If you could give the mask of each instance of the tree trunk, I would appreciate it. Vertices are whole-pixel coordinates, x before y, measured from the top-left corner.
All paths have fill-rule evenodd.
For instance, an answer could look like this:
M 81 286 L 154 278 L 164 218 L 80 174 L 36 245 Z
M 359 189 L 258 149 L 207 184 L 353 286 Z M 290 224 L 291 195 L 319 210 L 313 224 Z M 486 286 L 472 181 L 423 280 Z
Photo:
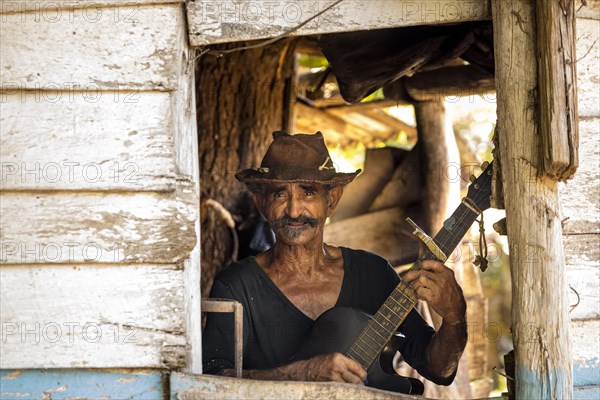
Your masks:
M 541 143 L 537 107 L 537 68 L 534 0 L 492 0 L 498 107 L 498 125 L 507 228 L 513 289 L 512 328 L 515 353 L 516 399 L 572 399 L 572 377 L 568 303 L 562 237 L 562 231 L 556 181 L 544 175 L 540 149 Z
M 235 179 L 234 174 L 244 168 L 257 167 L 270 142 L 272 131 L 287 129 L 287 124 L 283 115 L 289 115 L 291 77 L 293 73 L 293 43 L 287 39 L 268 46 L 234 52 L 218 57 L 204 54 L 197 63 L 197 106 L 199 141 L 199 158 L 201 182 L 201 198 L 204 202 L 210 198 L 224 207 L 238 223 L 248 218 L 248 198 L 244 199 L 244 185 Z M 213 207 L 201 207 L 206 212 L 201 216 L 202 230 L 202 295 L 206 296 L 217 271 L 230 261 L 235 249 L 231 238 L 232 232 L 225 222 L 228 217 L 225 212 L 215 212 Z M 243 42 L 219 46 L 214 49 L 219 50 L 241 47 Z

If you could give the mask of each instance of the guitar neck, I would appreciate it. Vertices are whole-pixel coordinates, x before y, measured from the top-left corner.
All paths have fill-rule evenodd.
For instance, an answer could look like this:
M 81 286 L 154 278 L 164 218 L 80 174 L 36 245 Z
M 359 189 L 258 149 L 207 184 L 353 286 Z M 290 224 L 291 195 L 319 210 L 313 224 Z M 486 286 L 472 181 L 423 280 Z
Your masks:
M 478 215 L 463 203 L 461 203 L 450 217 L 444 221 L 442 228 L 441 228 L 433 239 L 437 246 L 448 256 L 453 252 L 472 225 Z M 420 258 L 420 261 L 430 259 L 436 260 L 437 259 L 428 248 Z
M 346 353 L 350 357 L 357 361 L 366 369 L 375 361 L 394 333 L 402 323 L 417 302 L 416 294 L 413 287 L 401 280 Z M 454 250 L 473 223 L 478 215 L 468 207 L 461 203 L 452 215 L 444 222 L 443 226 L 433 239 L 440 249 L 448 256 Z M 421 260 L 437 258 L 428 250 L 419 258 Z M 413 268 L 418 268 L 418 263 L 414 263 Z

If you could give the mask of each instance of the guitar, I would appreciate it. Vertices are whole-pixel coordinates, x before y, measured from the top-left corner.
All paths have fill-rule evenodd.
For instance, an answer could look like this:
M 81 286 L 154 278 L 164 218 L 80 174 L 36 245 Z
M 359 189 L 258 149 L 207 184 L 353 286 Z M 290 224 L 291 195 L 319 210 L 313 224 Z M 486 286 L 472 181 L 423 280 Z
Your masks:
M 397 330 L 417 302 L 417 297 L 413 287 L 401 280 L 373 317 L 361 311 L 347 307 L 335 307 L 325 312 L 316 320 L 306 341 L 292 360 L 305 360 L 321 354 L 337 352 L 342 353 L 360 363 L 368 371 L 367 386 L 403 393 L 422 394 L 425 387 L 419 380 L 398 375 L 393 369 L 392 361 L 401 337 Z M 440 250 L 446 255 L 450 255 L 474 222 L 480 212 L 490 207 L 492 171 L 492 162 L 469 187 L 467 196 L 449 218 L 445 220 L 442 227 L 433 240 Z M 440 260 L 428 249 L 411 268 L 418 269 L 419 262 L 427 259 Z

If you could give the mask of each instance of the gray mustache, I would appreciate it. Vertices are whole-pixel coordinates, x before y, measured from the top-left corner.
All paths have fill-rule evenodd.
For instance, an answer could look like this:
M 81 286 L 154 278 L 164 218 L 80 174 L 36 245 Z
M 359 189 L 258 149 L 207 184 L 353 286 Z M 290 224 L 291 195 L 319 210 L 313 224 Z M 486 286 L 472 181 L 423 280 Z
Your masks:
M 292 218 L 288 215 L 284 215 L 284 216 L 280 218 L 273 223 L 273 228 L 283 228 L 290 223 L 304 223 L 308 224 L 313 227 L 318 225 L 318 219 L 312 218 L 302 215 L 297 218 Z

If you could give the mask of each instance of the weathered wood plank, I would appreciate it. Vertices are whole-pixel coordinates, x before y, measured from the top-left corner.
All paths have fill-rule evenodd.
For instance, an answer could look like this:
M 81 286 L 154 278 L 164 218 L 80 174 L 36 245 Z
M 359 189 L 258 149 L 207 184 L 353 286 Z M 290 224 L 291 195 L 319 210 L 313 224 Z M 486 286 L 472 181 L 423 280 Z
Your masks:
M 580 321 L 575 321 L 571 322 L 571 335 L 573 346 L 573 364 L 576 366 L 589 367 L 593 365 L 597 368 L 600 367 L 600 360 L 597 355 L 600 354 L 600 342 L 598 339 L 598 332 L 600 332 L 600 319 L 592 319 L 594 320 Z M 594 364 L 590 363 L 591 360 Z
M 598 201 L 600 193 L 600 182 L 598 178 L 598 171 L 600 171 L 600 118 L 580 120 L 579 126 L 580 134 L 580 152 L 581 162 L 577 172 L 573 178 L 567 182 L 559 185 L 560 202 L 562 210 L 563 230 L 565 234 L 600 233 L 600 205 Z
M 98 92 L 91 101 L 81 92 L 71 96 L 64 92 L 57 92 L 52 95 L 58 97 L 46 98 L 39 93 L 29 91 L 19 94 L 5 95 L 2 99 L 0 150 L 1 167 L 0 188 L 4 190 L 105 190 L 162 191 L 173 190 L 176 183 L 173 131 L 170 116 L 177 112 L 171 109 L 169 93 L 155 92 Z
M 212 400 L 232 398 L 257 399 L 281 399 L 285 398 L 310 400 L 333 399 L 411 400 L 428 400 L 421 396 L 415 396 L 376 389 L 364 386 L 334 382 L 308 382 L 278 381 L 264 381 L 244 379 L 239 379 L 209 375 L 189 375 L 175 372 L 170 375 L 171 400 L 192 400 L 199 399 Z
M 122 262 L 139 263 L 173 263 L 186 259 L 196 244 L 197 195 L 188 190 L 172 194 L 140 193 L 108 194 L 79 193 L 73 194 L 62 192 L 34 196 L 30 193 L 8 192 L 0 194 L 0 211 L 3 226 L 0 232 L 0 263 L 118 263 Z
M 0 308 L 2 316 L 2 345 L 0 349 L 0 368 L 48 368 L 175 367 L 184 365 L 186 343 L 183 319 L 183 271 L 175 265 L 95 265 L 58 266 L 57 265 L 5 265 L 0 268 Z
M 591 19 L 600 20 L 600 0 L 584 0 L 586 1 L 581 1 L 577 8 L 577 15 L 576 13 L 577 18 L 584 18 Z
M 578 111 L 580 116 L 600 116 L 600 80 L 599 76 L 600 54 L 600 20 L 591 20 L 578 18 L 576 22 L 577 36 L 577 42 L 576 46 L 577 54 L 577 75 L 578 97 Z
M 163 400 L 169 394 L 164 392 L 164 380 L 168 379 L 164 372 L 155 370 L 130 369 L 114 370 L 91 369 L 87 370 L 45 370 L 29 369 L 27 370 L 6 370 L 0 371 L 1 398 L 6 400 L 11 399 L 42 399 L 51 397 L 53 399 L 112 399 L 117 400 L 126 399 Z
M 52 19 L 53 15 L 36 20 L 35 13 L 15 14 L 3 14 L 0 26 L 0 50 L 2 54 L 0 73 L 0 87 L 10 92 L 27 90 L 66 91 L 73 94 L 82 91 L 97 92 L 101 89 L 167 90 L 176 89 L 180 54 L 176 51 L 178 47 L 176 42 L 182 23 L 179 4 L 161 6 L 131 7 L 127 12 L 121 8 L 86 8 L 69 12 L 68 16 Z
M 574 399 L 597 399 L 600 392 L 600 360 L 598 356 L 600 353 L 600 342 L 599 338 L 600 326 L 600 319 L 594 319 L 583 321 L 575 321 L 571 322 L 571 326 L 573 349 L 573 357 Z
M 569 300 L 571 307 L 574 307 L 570 313 L 571 320 L 600 319 L 600 262 L 596 260 L 596 266 L 576 265 L 568 266 L 567 271 L 567 279 L 570 287 Z M 597 240 L 600 242 L 600 235 Z
M 564 235 L 563 237 L 566 265 L 570 267 L 597 267 L 600 260 L 600 234 L 578 234 L 574 235 Z
M 198 1 L 188 2 L 188 20 L 191 46 L 200 46 L 216 43 L 267 38 L 279 35 L 293 28 L 334 4 L 332 0 L 299 1 L 293 0 L 274 2 L 263 0 L 248 1 L 222 0 L 218 1 Z M 339 3 L 293 33 L 295 35 L 306 35 L 397 27 L 441 23 L 456 23 L 466 21 L 486 20 L 491 18 L 488 2 L 484 0 L 352 0 Z
M 538 116 L 535 111 L 537 79 L 537 64 L 534 0 L 491 0 L 494 29 L 494 44 L 499 142 L 499 152 L 502 163 L 502 177 L 510 255 L 512 285 L 512 327 L 515 358 L 516 398 L 543 398 L 568 399 L 572 397 L 571 347 L 569 329 L 569 302 L 565 270 L 557 182 L 543 177 L 540 168 L 540 141 Z
M 59 18 L 69 18 L 69 14 L 80 9 L 90 9 L 89 17 L 94 18 L 95 12 L 91 9 L 101 7 L 120 7 L 119 12 L 131 12 L 138 7 L 153 4 L 182 3 L 186 0 L 96 0 L 92 1 L 84 0 L 38 0 L 34 1 L 22 0 L 2 0 L 2 4 L 0 4 L 0 14 L 11 14 L 33 12 L 39 20 L 46 19 L 55 20 Z M 114 14 L 118 11 L 110 11 Z
M 579 165 L 578 149 L 577 98 L 577 83 L 575 67 L 576 54 L 575 47 L 575 14 L 576 0 L 553 1 L 536 0 L 535 4 L 538 62 L 538 103 L 540 115 L 540 126 L 543 170 L 553 178 L 562 181 L 571 178 Z
M 200 191 L 198 135 L 197 130 L 195 95 L 195 62 L 187 44 L 187 32 L 182 25 L 179 34 L 178 42 L 180 47 L 178 51 L 182 53 L 182 64 L 180 65 L 178 89 L 171 93 L 174 133 L 175 163 L 178 174 L 188 177 L 192 183 L 193 190 L 199 197 Z M 196 241 L 192 251 L 182 263 L 184 270 L 184 300 L 185 326 L 187 338 L 186 365 L 184 371 L 191 373 L 202 373 L 202 334 L 201 295 L 200 228 L 201 230 L 199 217 L 195 223 Z M 183 20 L 183 9 L 181 11 Z

